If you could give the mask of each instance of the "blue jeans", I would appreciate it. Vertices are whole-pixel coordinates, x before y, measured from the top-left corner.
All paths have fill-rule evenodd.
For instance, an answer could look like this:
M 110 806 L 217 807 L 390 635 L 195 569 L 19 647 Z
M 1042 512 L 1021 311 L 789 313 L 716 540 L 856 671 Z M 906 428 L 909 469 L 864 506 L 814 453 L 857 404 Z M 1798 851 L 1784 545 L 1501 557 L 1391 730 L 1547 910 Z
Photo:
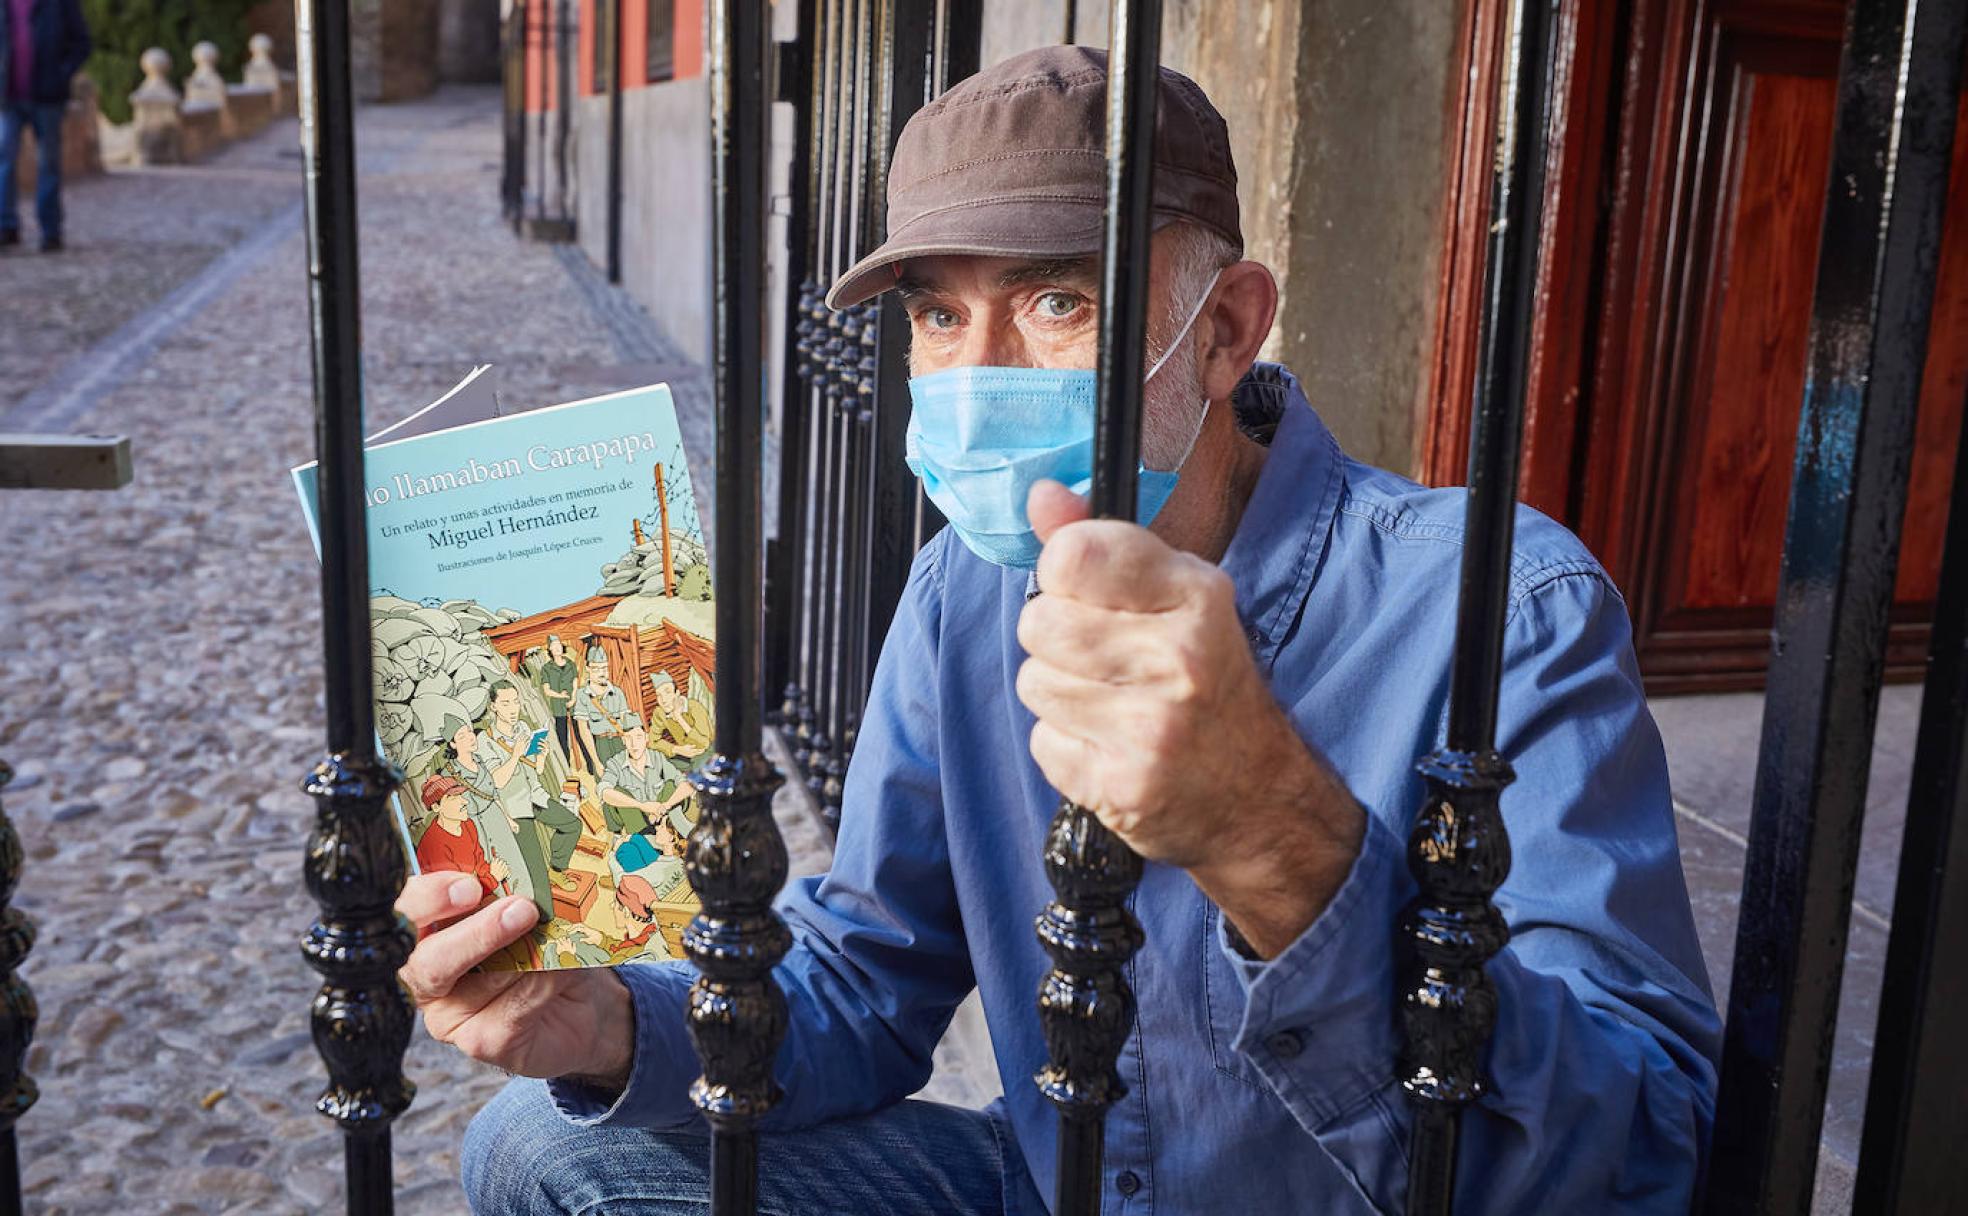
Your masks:
M 36 215 L 42 239 L 61 236 L 62 214 L 60 195 L 61 161 L 61 130 L 66 104 L 59 102 L 10 101 L 0 104 L 0 232 L 18 232 L 20 225 L 17 201 L 16 170 L 24 126 L 32 126 L 36 139 L 38 159 L 36 194 Z
M 1033 1185 L 1008 1125 L 997 1114 L 909 1099 L 875 1113 L 760 1137 L 759 1216 L 1045 1216 L 1046 1207 Z M 464 1185 L 475 1216 L 699 1216 L 709 1211 L 708 1130 L 701 1124 L 661 1131 L 575 1125 L 557 1114 L 542 1082 L 521 1079 L 511 1083 L 476 1117 L 465 1134 L 461 1163 Z

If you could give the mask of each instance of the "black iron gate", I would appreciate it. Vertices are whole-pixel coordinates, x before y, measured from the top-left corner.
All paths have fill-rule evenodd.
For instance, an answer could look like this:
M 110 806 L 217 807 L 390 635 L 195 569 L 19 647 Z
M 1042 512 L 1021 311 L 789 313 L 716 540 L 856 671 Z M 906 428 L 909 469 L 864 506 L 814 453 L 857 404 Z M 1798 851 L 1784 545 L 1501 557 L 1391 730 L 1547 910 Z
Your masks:
M 829 313 L 820 300 L 831 278 L 881 238 L 885 158 L 909 113 L 977 63 L 979 0 L 937 0 L 932 21 L 901 0 L 802 0 L 798 43 L 778 57 L 779 96 L 806 108 L 795 153 L 791 332 L 777 540 L 760 569 L 759 502 L 767 47 L 763 4 L 718 0 L 711 5 L 717 319 L 719 696 L 716 753 L 701 775 L 706 810 L 686 859 L 705 908 L 686 944 L 702 975 L 690 1018 L 706 1073 L 693 1092 L 715 1129 L 716 1212 L 752 1211 L 756 1185 L 755 1119 L 777 1100 L 769 1071 L 786 1015 L 769 970 L 788 942 L 770 907 L 786 862 L 767 804 L 777 777 L 759 753 L 766 688 L 806 782 L 835 813 L 870 669 L 911 552 L 932 525 L 898 459 L 907 406 L 905 324 L 892 302 Z M 1714 1212 L 1808 1210 L 1890 593 L 1935 266 L 1964 35 L 1961 3 L 1858 0 L 1848 23 L 1812 340 L 1708 1202 Z M 1454 1203 L 1458 1113 L 1483 1093 L 1481 1061 L 1496 1002 L 1482 967 L 1509 935 L 1490 899 L 1510 864 L 1497 798 L 1510 769 L 1493 748 L 1501 641 L 1558 0 L 1518 0 L 1505 68 L 1459 616 L 1446 747 L 1420 762 L 1430 787 L 1409 844 L 1421 895 L 1404 913 L 1402 1081 L 1417 1104 L 1409 1211 L 1446 1213 Z M 326 981 L 315 1005 L 316 1038 L 332 1078 L 321 1106 L 348 1131 L 351 1212 L 388 1212 L 388 1125 L 412 1095 L 400 1067 L 410 1011 L 392 977 L 410 937 L 388 908 L 404 872 L 382 805 L 393 777 L 374 753 L 369 723 L 353 204 L 345 6 L 330 0 L 299 0 L 318 403 L 329 754 L 308 782 L 322 802 L 307 877 L 324 910 L 305 947 Z M 1862 1211 L 1922 1213 L 1952 1200 L 1949 1100 L 1968 1083 L 1968 1054 L 1940 1019 L 1968 975 L 1961 813 L 1968 791 L 1968 489 L 1958 477 L 1860 1170 Z M 1097 1212 L 1103 1111 L 1121 1090 L 1111 1068 L 1132 1004 L 1117 965 L 1140 931 L 1122 907 L 1140 862 L 1081 809 L 1064 806 L 1042 857 L 1059 893 L 1039 924 L 1056 967 L 1039 1001 L 1054 1059 L 1038 1080 L 1062 1111 L 1058 1212 Z M 1138 439 L 1150 159 L 1161 6 L 1154 0 L 1115 0 L 1095 510 L 1131 517 Z M 525 136 L 508 126 L 508 147 L 525 166 Z M 563 6 L 538 0 L 552 31 Z
M 930 98 L 977 69 L 981 0 L 940 0 L 928 21 L 907 0 L 810 0 L 801 7 L 801 38 L 781 58 L 780 97 L 804 104 L 806 121 L 798 124 L 790 179 L 807 187 L 794 197 L 789 255 L 788 334 L 776 539 L 767 557 L 766 687 L 777 694 L 773 722 L 786 732 L 800 775 L 832 821 L 838 818 L 841 787 L 879 645 L 904 585 L 910 558 L 938 521 L 901 460 L 908 410 L 906 317 L 894 301 L 880 298 L 837 313 L 824 306 L 825 291 L 837 276 L 885 238 L 886 162 L 904 123 Z

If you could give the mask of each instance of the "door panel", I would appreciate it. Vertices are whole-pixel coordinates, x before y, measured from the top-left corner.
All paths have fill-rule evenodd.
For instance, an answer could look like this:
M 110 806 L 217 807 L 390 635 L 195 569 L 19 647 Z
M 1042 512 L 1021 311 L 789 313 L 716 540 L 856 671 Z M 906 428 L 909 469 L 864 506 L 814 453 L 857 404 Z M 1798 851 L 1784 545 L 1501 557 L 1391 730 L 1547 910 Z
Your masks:
M 1575 529 L 1606 565 L 1628 600 L 1642 669 L 1651 692 L 1760 687 L 1767 663 L 1809 339 L 1810 309 L 1828 166 L 1844 4 L 1824 0 L 1563 0 L 1561 121 L 1550 157 L 1538 316 L 1521 494 Z M 1924 656 L 1968 371 L 1968 103 L 1957 138 L 1888 655 L 1890 676 L 1918 677 Z M 1443 309 L 1449 321 L 1479 260 L 1487 217 L 1467 207 L 1454 210 Z M 1433 435 L 1458 437 L 1469 407 L 1465 376 L 1438 376 Z M 1488 186 L 1471 154 L 1491 116 L 1474 106 L 1465 112 L 1465 152 L 1450 202 Z M 1484 65 L 1503 0 L 1477 0 L 1469 43 L 1472 71 Z M 1444 441 L 1424 451 L 1426 476 L 1439 484 L 1460 480 L 1460 453 Z M 1453 372 L 1469 337 L 1445 320 L 1442 365 Z
M 1710 123 L 1701 156 L 1716 166 L 1694 177 L 1691 238 L 1683 254 L 1690 306 L 1675 322 L 1693 359 L 1661 400 L 1670 438 L 1652 475 L 1662 516 L 1641 554 L 1637 645 L 1651 688 L 1756 686 L 1766 665 L 1809 340 L 1810 309 L 1834 114 L 1838 31 L 1834 25 L 1814 37 L 1733 24 L 1728 6 L 1719 7 L 1708 84 Z M 1968 362 L 1968 230 L 1960 204 L 1968 197 L 1968 123 L 1958 133 L 1947 235 L 1919 419 L 1920 439 L 1905 521 L 1889 663 L 1901 675 L 1918 674 L 1933 597 Z

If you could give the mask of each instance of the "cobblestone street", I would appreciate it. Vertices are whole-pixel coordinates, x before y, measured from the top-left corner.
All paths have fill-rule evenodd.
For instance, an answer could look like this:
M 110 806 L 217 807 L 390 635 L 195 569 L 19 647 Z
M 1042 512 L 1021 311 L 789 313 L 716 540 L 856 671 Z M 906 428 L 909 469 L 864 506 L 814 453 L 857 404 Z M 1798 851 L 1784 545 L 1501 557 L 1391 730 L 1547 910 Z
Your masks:
M 288 120 L 198 166 L 117 173 L 72 184 L 67 253 L 0 260 L 0 429 L 128 434 L 136 479 L 119 493 L 12 493 L 0 500 L 0 663 L 0 751 L 19 773 L 3 798 L 26 844 L 25 876 L 16 900 L 41 931 L 23 972 L 40 1000 L 40 1029 L 28 1060 L 42 1099 L 19 1126 L 28 1206 L 39 1214 L 335 1211 L 340 1209 L 340 1134 L 311 1108 L 323 1076 L 308 1035 L 307 1007 L 317 982 L 296 947 L 315 910 L 302 885 L 302 848 L 314 811 L 298 785 L 321 747 L 318 570 L 286 470 L 312 456 L 310 364 L 297 127 Z M 490 89 L 449 89 L 422 103 L 359 112 L 367 399 L 374 429 L 438 396 L 476 363 L 493 362 L 503 408 L 526 408 L 689 374 L 571 251 L 518 241 L 498 215 L 499 95 Z M 395 1129 L 400 1212 L 461 1213 L 455 1154 L 464 1123 L 503 1080 L 417 1032 L 407 1066 L 420 1094 Z M 698 401 L 684 423 L 699 486 L 706 485 L 709 419 Z M 807 870 L 825 860 L 818 834 L 807 828 L 795 850 Z

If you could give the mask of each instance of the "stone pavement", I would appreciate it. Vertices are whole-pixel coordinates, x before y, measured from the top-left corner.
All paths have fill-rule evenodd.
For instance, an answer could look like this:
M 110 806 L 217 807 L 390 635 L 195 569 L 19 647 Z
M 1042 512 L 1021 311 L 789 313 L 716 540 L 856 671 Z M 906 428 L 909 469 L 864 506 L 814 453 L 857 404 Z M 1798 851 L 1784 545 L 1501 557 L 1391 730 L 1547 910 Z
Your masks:
M 1883 691 L 1875 736 L 1863 836 L 1835 1034 L 1833 1062 L 1821 1145 L 1816 1211 L 1849 1212 L 1873 1045 L 1921 698 L 1919 686 L 1894 685 Z M 1761 694 L 1737 693 L 1705 696 L 1657 698 L 1650 704 L 1662 731 L 1670 767 L 1682 858 L 1703 949 L 1719 1008 L 1726 1007 L 1763 712 Z

